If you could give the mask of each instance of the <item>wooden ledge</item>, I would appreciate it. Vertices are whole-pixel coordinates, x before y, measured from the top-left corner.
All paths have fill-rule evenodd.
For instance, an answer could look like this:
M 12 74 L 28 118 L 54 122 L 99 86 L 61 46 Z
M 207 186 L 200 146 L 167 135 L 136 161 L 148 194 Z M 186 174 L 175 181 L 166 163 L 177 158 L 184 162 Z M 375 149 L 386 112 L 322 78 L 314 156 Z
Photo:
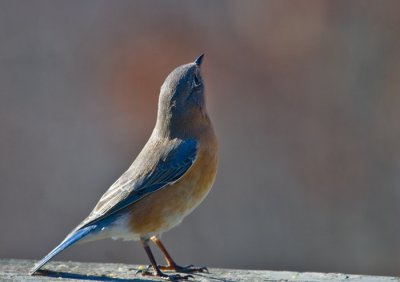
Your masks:
M 34 261 L 30 260 L 4 259 L 0 259 L 0 281 L 66 281 L 70 282 L 79 281 L 114 281 L 121 282 L 144 281 L 160 281 L 150 277 L 143 277 L 139 274 L 134 274 L 140 266 L 134 265 L 107 263 L 54 262 L 48 263 L 45 267 L 45 272 L 31 276 L 28 274 L 29 270 L 34 265 Z M 229 269 L 209 268 L 210 273 L 200 273 L 194 275 L 194 279 L 190 279 L 190 281 L 264 281 L 297 282 L 343 281 L 354 282 L 377 282 L 400 281 L 400 277 L 392 277 L 330 273 L 293 272 L 287 271 L 245 270 Z

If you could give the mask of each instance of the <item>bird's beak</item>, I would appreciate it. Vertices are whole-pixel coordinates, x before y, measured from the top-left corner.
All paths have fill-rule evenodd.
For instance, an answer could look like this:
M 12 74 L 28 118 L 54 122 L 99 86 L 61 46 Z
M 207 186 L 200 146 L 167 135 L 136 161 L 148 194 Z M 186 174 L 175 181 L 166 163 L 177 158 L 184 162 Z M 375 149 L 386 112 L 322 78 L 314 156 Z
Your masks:
M 196 65 L 200 67 L 204 56 L 204 54 L 200 54 L 202 55 L 198 56 L 194 62 Z

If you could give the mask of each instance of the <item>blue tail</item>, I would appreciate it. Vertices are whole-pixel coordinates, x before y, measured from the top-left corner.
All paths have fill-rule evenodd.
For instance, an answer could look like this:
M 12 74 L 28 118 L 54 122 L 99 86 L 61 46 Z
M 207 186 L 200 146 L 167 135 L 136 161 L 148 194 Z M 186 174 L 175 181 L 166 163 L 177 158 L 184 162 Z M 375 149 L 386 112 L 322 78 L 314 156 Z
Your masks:
M 73 244 L 87 235 L 97 227 L 96 225 L 91 225 L 93 226 L 88 226 L 84 228 L 76 230 L 69 235 L 55 248 L 41 260 L 37 263 L 35 265 L 31 270 L 30 273 L 32 275 L 44 265 L 51 259 L 59 253 L 61 252 L 68 247 Z

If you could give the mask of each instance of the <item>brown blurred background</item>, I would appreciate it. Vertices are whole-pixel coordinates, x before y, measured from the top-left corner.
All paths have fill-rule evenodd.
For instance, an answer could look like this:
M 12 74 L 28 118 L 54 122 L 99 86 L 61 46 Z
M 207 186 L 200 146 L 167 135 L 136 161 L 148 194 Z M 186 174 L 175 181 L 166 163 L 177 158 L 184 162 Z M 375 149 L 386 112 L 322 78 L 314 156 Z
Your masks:
M 209 109 L 219 137 L 221 146 L 219 173 L 213 190 L 205 201 L 182 225 L 162 237 L 178 262 L 220 267 L 385 274 L 400 274 L 400 24 L 400 1 L 0 1 L 0 257 L 39 259 L 64 238 L 67 233 L 88 214 L 103 192 L 131 163 L 147 139 L 154 125 L 159 87 L 168 73 L 178 65 L 192 61 L 199 53 L 206 52 L 203 68 Z M 106 240 L 73 247 L 58 256 L 57 260 L 102 261 L 148 264 L 147 258 L 140 244 Z

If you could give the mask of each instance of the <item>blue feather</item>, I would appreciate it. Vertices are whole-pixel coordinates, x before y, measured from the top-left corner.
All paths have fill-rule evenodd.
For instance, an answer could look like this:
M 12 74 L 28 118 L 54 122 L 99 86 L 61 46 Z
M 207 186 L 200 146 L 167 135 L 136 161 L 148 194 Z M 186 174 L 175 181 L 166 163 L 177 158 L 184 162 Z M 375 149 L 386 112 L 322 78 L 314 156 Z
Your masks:
M 91 225 L 78 230 L 74 232 L 68 236 L 55 248 L 41 260 L 37 263 L 35 265 L 30 271 L 31 276 L 32 275 L 51 259 L 59 253 L 61 252 L 68 247 L 84 237 L 93 231 L 97 226 L 95 225 Z

